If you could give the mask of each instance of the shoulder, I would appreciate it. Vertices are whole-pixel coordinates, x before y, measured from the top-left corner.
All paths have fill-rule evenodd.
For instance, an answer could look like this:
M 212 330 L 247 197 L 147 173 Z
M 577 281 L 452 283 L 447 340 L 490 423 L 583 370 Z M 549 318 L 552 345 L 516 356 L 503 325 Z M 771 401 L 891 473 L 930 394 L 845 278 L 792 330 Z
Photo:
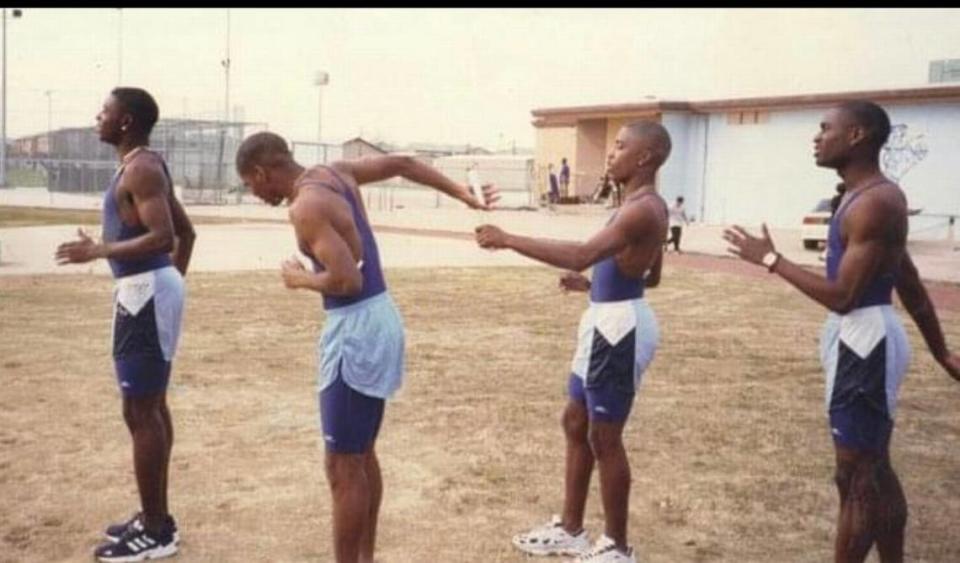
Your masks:
M 625 202 L 621 207 L 617 218 L 631 224 L 635 224 L 639 222 L 646 224 L 661 222 L 665 219 L 664 211 L 665 205 L 659 197 L 650 197 L 648 196 Z
M 162 157 L 153 153 L 148 153 L 134 159 L 124 166 L 121 184 L 124 189 L 136 192 L 146 192 L 158 189 L 162 190 L 167 187 L 168 181 L 164 168 Z
M 883 232 L 894 222 L 906 218 L 907 212 L 906 200 L 902 191 L 897 185 L 890 183 L 889 185 L 879 186 L 864 193 L 857 200 L 852 203 L 843 220 L 846 228 L 850 229 L 851 233 L 858 232 L 866 236 Z
M 307 185 L 316 181 L 323 181 L 327 178 L 313 178 L 301 182 L 300 193 L 288 209 L 288 215 L 291 221 L 297 224 L 323 223 L 329 221 L 331 217 L 342 211 L 345 204 L 342 196 L 327 188 L 321 187 L 312 187 Z

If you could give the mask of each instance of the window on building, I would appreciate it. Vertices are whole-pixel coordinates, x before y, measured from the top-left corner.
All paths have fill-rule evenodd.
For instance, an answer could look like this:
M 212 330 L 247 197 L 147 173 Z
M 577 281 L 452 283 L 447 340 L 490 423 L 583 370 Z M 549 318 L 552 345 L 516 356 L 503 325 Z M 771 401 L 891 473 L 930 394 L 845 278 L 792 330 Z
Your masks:
M 747 111 L 728 112 L 727 116 L 727 123 L 733 125 L 742 125 L 766 123 L 769 119 L 769 112 L 758 110 L 751 110 Z

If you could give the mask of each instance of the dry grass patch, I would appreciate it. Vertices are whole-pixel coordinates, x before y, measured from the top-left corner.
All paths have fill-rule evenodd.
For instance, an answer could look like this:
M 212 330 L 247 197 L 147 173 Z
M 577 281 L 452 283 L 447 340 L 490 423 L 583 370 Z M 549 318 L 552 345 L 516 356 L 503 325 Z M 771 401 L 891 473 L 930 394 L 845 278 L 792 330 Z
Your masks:
M 823 412 L 823 385 L 815 349 L 824 312 L 784 284 L 745 279 L 728 274 L 667 268 L 664 287 L 648 293 L 664 336 L 627 426 L 626 441 L 633 469 L 630 535 L 644 561 L 829 561 L 837 504 L 832 482 L 832 450 Z M 397 399 L 389 403 L 378 446 L 387 487 L 380 525 L 379 561 L 526 561 L 509 545 L 509 537 L 560 510 L 564 448 L 559 423 L 577 321 L 586 299 L 556 291 L 556 272 L 543 268 L 396 270 L 387 276 L 407 326 L 407 380 Z M 185 333 L 169 396 L 177 429 L 170 500 L 184 535 L 179 561 L 330 561 L 330 505 L 324 477 L 314 389 L 314 347 L 322 316 L 319 296 L 284 290 L 276 273 L 190 274 Z M 0 277 L 0 367 L 0 561 L 86 560 L 106 523 L 127 516 L 136 504 L 129 447 L 108 355 L 110 280 L 94 276 Z M 909 327 L 915 358 L 903 393 L 893 452 L 911 507 L 906 554 L 911 561 L 958 561 L 960 550 L 954 524 L 960 516 L 960 423 L 955 414 L 960 388 L 932 363 L 914 327 Z M 596 477 L 587 509 L 587 527 L 594 536 L 602 530 Z M 960 348 L 960 317 L 943 314 L 949 341 Z

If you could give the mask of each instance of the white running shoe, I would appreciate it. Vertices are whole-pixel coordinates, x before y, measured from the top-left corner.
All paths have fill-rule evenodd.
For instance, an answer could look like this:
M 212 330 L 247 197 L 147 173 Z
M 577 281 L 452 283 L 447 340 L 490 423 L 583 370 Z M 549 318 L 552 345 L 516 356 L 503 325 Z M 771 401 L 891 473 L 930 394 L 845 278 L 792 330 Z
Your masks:
M 590 549 L 590 543 L 585 529 L 581 530 L 576 536 L 567 532 L 563 527 L 559 516 L 554 514 L 550 522 L 525 533 L 519 534 L 513 537 L 512 542 L 517 549 L 532 555 L 553 555 L 576 556 L 586 552 Z
M 573 563 L 636 563 L 633 547 L 629 547 L 626 555 L 617 549 L 614 540 L 603 534 L 593 547 L 593 548 L 573 560 Z

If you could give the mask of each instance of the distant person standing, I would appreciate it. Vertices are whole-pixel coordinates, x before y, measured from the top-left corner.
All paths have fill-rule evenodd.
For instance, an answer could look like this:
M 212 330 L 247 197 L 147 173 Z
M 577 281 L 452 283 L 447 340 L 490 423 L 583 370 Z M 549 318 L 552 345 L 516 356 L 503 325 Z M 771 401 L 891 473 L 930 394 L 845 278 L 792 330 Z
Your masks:
M 569 196 L 570 169 L 567 163 L 567 159 L 562 157 L 561 163 L 560 178 L 559 176 L 560 183 L 563 188 L 563 193 Z
M 846 186 L 844 182 L 841 182 L 836 185 L 836 195 L 833 196 L 830 201 L 830 214 L 831 220 L 839 207 L 843 197 L 846 191 Z
M 841 182 L 836 185 L 836 194 L 830 199 L 830 219 L 832 220 L 838 209 L 841 203 L 846 190 L 846 186 L 844 182 Z M 818 257 L 820 261 L 826 261 L 828 252 L 828 250 L 826 243 L 821 253 Z
M 554 171 L 553 164 L 548 164 L 549 186 L 548 200 L 550 204 L 554 204 L 558 203 L 560 198 L 559 185 L 557 174 Z
M 670 238 L 664 243 L 668 248 L 671 243 L 674 245 L 674 250 L 678 253 L 683 253 L 680 249 L 680 243 L 682 232 L 682 227 L 689 224 L 689 220 L 684 209 L 684 197 L 678 196 L 674 204 L 669 211 L 669 220 Z

